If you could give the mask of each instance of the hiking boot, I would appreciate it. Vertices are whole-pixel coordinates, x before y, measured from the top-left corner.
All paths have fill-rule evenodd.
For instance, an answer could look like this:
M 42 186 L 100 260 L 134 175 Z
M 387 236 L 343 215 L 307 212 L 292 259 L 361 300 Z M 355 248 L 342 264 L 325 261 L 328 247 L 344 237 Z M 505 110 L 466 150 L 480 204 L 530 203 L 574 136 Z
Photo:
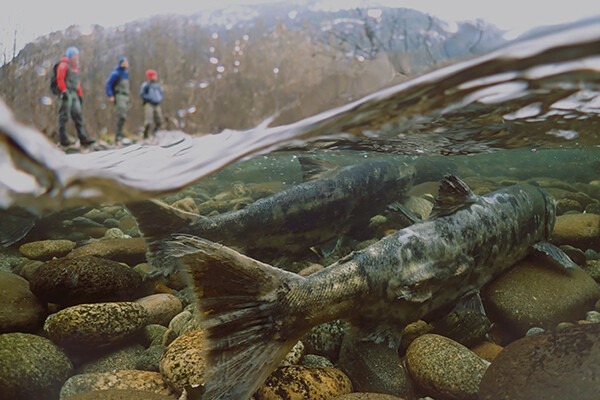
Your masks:
M 64 147 L 69 147 L 76 143 L 74 142 L 73 142 L 68 139 L 62 140 L 61 138 L 60 143 L 60 145 Z
M 93 144 L 97 141 L 96 140 L 89 138 L 83 138 L 81 139 L 80 140 L 80 144 L 83 146 L 88 146 Z

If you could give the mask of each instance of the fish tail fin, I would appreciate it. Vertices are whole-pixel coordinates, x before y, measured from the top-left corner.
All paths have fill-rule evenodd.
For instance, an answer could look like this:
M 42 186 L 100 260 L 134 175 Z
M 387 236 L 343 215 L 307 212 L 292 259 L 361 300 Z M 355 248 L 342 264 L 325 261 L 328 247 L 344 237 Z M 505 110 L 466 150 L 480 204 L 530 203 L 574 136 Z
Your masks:
M 193 223 L 204 217 L 178 209 L 158 200 L 147 200 L 143 201 L 127 203 L 126 206 L 134 217 L 143 236 L 147 245 L 147 260 L 150 266 L 154 269 L 156 273 L 167 275 L 176 267 L 172 259 L 167 256 L 167 241 L 172 233 L 180 233 L 184 234 L 188 232 L 188 226 Z
M 248 400 L 258 387 L 281 362 L 306 329 L 294 327 L 285 296 L 305 278 L 292 273 L 278 269 L 243 255 L 227 247 L 202 239 L 185 235 L 178 235 L 169 243 L 171 256 L 178 260 L 181 268 L 186 271 L 197 299 L 197 307 L 202 329 L 206 330 L 205 354 L 206 360 L 204 400 Z

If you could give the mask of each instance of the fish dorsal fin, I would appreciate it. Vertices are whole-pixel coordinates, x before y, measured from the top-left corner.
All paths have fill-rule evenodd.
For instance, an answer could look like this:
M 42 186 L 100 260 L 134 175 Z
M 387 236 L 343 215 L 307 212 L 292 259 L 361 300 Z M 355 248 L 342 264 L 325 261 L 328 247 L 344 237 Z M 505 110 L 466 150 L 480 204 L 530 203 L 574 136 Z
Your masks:
M 464 208 L 476 201 L 477 197 L 465 183 L 457 177 L 452 175 L 448 175 L 440 183 L 439 192 L 432 210 L 430 218 L 434 218 L 449 215 L 460 209 Z
M 305 182 L 314 180 L 321 179 L 329 175 L 334 171 L 338 169 L 336 165 L 330 162 L 310 157 L 303 157 L 298 157 L 302 171 L 303 181 Z

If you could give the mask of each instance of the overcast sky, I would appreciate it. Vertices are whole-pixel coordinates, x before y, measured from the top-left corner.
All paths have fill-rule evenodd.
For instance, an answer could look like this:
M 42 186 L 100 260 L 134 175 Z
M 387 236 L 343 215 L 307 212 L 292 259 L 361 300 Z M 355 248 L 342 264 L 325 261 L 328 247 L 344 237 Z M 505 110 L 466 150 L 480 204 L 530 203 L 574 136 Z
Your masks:
M 15 38 L 17 43 L 17 52 L 28 43 L 39 37 L 75 24 L 85 27 L 95 24 L 111 28 L 137 19 L 159 14 L 172 13 L 188 14 L 205 9 L 241 4 L 274 2 L 271 0 L 210 0 L 159 0 L 134 1 L 120 0 L 85 1 L 77 0 L 8 0 L 1 6 L 0 25 L 0 64 L 5 53 L 11 55 Z M 449 22 L 456 21 L 483 19 L 503 29 L 521 32 L 536 26 L 568 22 L 600 14 L 600 0 L 572 0 L 557 2 L 546 0 L 389 0 L 370 1 L 348 0 L 323 0 L 324 8 L 336 8 L 363 5 L 378 5 L 413 8 L 426 12 Z M 296 4 L 301 1 L 289 1 Z

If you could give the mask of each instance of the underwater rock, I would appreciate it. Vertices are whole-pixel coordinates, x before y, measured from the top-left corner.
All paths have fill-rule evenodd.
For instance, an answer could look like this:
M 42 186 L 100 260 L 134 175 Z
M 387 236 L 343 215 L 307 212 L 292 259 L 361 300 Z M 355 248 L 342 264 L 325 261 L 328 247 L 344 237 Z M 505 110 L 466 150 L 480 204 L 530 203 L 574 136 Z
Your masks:
M 60 399 L 88 392 L 106 390 L 110 389 L 135 390 L 170 396 L 176 395 L 166 384 L 159 373 L 146 371 L 132 370 L 124 370 L 124 371 L 101 373 L 91 373 L 75 375 L 66 381 L 60 391 Z
M 124 341 L 140 331 L 146 324 L 147 313 L 142 305 L 132 302 L 118 302 L 110 303 L 81 304 L 64 309 L 48 317 L 44 325 L 44 329 L 52 341 L 59 345 L 71 348 L 101 347 Z
M 31 281 L 32 278 L 39 267 L 45 263 L 41 261 L 32 260 L 29 260 L 26 264 L 25 263 L 19 272 L 19 275 L 24 278 L 28 281 Z
M 72 225 L 77 228 L 81 229 L 90 228 L 101 228 L 104 226 L 99 222 L 97 222 L 89 218 L 83 216 L 79 216 L 72 219 Z
M 571 322 L 560 322 L 556 327 L 555 329 L 558 330 L 569 328 L 577 325 Z
M 600 312 L 594 311 L 588 311 L 586 314 L 586 315 L 585 321 L 592 323 L 600 323 Z
M 31 279 L 31 289 L 39 298 L 49 302 L 65 305 L 72 305 L 76 304 L 115 301 L 126 301 L 135 299 L 139 293 L 142 281 L 139 275 L 131 268 L 118 262 L 94 256 L 83 256 L 63 258 L 49 261 L 37 268 Z
M 404 354 L 406 350 L 412 341 L 418 337 L 427 333 L 433 332 L 434 326 L 422 320 L 419 320 L 414 322 L 407 325 L 403 330 L 399 348 L 399 353 Z
M 531 327 L 530 330 L 529 328 L 525 334 L 525 336 L 532 336 L 540 333 L 544 333 L 545 331 L 545 329 L 538 327 Z
M 582 400 L 598 399 L 600 388 L 600 324 L 588 324 L 530 336 L 519 339 L 507 346 L 494 360 L 484 375 L 480 385 L 479 400 L 499 400 L 503 399 L 520 400 L 538 399 L 553 400 L 573 399 Z
M 103 236 L 100 240 L 123 239 L 126 239 L 127 237 L 123 231 L 117 227 L 109 227 L 106 231 Z
M 119 220 L 119 224 L 118 226 L 122 231 L 131 236 L 134 237 L 140 236 L 137 224 L 134 219 L 131 215 L 128 214 L 124 216 Z
M 136 369 L 137 360 L 144 350 L 143 346 L 136 344 L 132 344 L 105 355 L 104 355 L 97 359 L 88 362 L 77 368 L 75 373 L 78 374 L 104 372 L 114 372 L 122 370 L 127 370 Z
M 146 310 L 148 314 L 147 324 L 157 324 L 167 326 L 172 319 L 184 309 L 181 302 L 175 295 L 162 293 L 148 296 L 136 300 L 136 303 L 141 304 Z
M 304 344 L 300 340 L 294 346 L 288 353 L 285 358 L 280 365 L 283 366 L 290 365 L 294 365 L 298 364 L 301 359 L 302 359 L 305 348 Z
M 439 181 L 431 181 L 425 182 L 418 184 L 412 186 L 407 193 L 407 197 L 408 196 L 420 197 L 433 202 L 438 195 L 439 191 Z
M 534 185 L 539 186 L 543 188 L 551 194 L 557 199 L 563 198 L 567 192 L 577 192 L 577 188 L 571 184 L 557 178 L 545 177 L 539 176 L 541 177 L 536 177 L 527 179 L 525 183 L 528 183 Z M 521 170 L 521 172 L 530 176 L 533 174 L 527 169 Z
M 433 323 L 435 329 L 434 333 L 447 337 L 467 347 L 469 347 L 484 339 L 486 334 L 491 329 L 491 323 L 486 315 L 474 310 L 468 309 L 457 309 L 438 320 Z
M 347 322 L 340 320 L 335 320 L 314 327 L 301 339 L 305 346 L 306 353 L 321 355 L 335 363 L 338 359 L 343 338 L 349 325 Z
M 124 232 L 120 228 L 120 221 L 114 218 L 108 218 L 103 221 L 103 225 L 109 229 L 105 233 L 102 239 L 115 238 L 123 238 L 127 237 Z
M 113 218 L 114 214 L 105 210 L 96 209 L 92 209 L 90 210 L 81 216 L 84 218 L 86 218 L 94 221 L 101 224 L 107 219 Z
M 368 226 L 368 229 L 376 229 L 381 226 L 387 223 L 387 218 L 384 216 L 379 214 L 370 218 Z
M 159 364 L 166 347 L 162 345 L 154 345 L 151 346 L 140 354 L 136 362 L 135 369 L 149 371 L 159 372 Z
M 167 345 L 175 339 L 176 335 L 173 331 L 162 325 L 154 324 L 149 324 L 144 327 L 140 338 L 140 342 L 147 348 L 153 345 L 162 344 L 165 339 L 165 335 L 171 338 L 170 340 L 167 338 L 168 343 L 163 344 Z M 171 334 L 167 333 L 170 332 Z
M 471 352 L 472 351 L 481 358 L 491 363 L 495 358 L 503 349 L 503 347 L 488 341 L 484 341 L 471 348 Z
M 0 251 L 0 271 L 8 272 L 13 273 L 18 273 L 18 269 L 14 267 L 29 259 L 22 256 L 16 249 L 10 248 L 2 248 L 2 251 Z
M 584 271 L 590 275 L 596 282 L 600 283 L 600 260 L 593 260 L 591 261 L 587 261 L 585 266 L 583 267 Z
M 375 393 L 360 392 L 358 393 L 352 393 L 340 396 L 335 398 L 334 400 L 404 400 L 402 398 L 390 395 L 385 394 Z
M 127 239 L 116 239 L 100 241 L 79 247 L 71 252 L 67 257 L 70 258 L 86 256 L 97 256 L 116 261 L 125 263 L 132 266 L 146 262 L 146 245 L 143 238 L 129 238 Z
M 589 204 L 585 207 L 585 208 L 584 212 L 588 214 L 595 214 L 600 215 L 600 203 L 598 202 L 594 202 Z
M 20 333 L 0 334 L 0 398 L 8 400 L 56 400 L 62 385 L 73 372 L 73 367 L 69 359 L 56 345 L 46 338 L 30 334 Z
M 23 278 L 18 275 L 7 272 L 0 271 L 0 333 L 11 332 L 32 332 L 40 328 L 46 313 L 45 305 L 30 291 L 30 284 Z
M 579 213 L 584 210 L 584 206 L 577 201 L 576 200 L 563 198 L 557 201 L 556 210 L 556 214 L 560 216 L 570 211 L 575 211 Z
M 407 369 L 416 384 L 427 394 L 437 399 L 470 400 L 476 400 L 480 381 L 487 368 L 489 363 L 462 345 L 452 340 L 436 334 L 426 334 L 415 339 L 408 348 L 406 356 Z
M 204 336 L 205 332 L 202 330 L 195 330 L 179 337 L 170 344 L 163 353 L 159 366 L 160 371 L 165 381 L 172 388 L 180 394 L 186 386 L 204 383 L 204 377 L 205 361 L 203 356 L 204 344 Z
M 178 336 L 182 334 L 187 324 L 194 319 L 193 315 L 189 310 L 184 310 L 175 316 L 169 323 L 168 327 L 174 331 Z
M 570 214 L 557 217 L 555 225 L 551 237 L 551 241 L 557 245 L 570 245 L 583 250 L 589 249 L 600 250 L 600 215 L 594 214 Z
M 146 391 L 119 389 L 111 389 L 107 390 L 103 390 L 87 392 L 73 395 L 60 400 L 177 400 L 178 396 L 170 396 Z
M 403 397 L 409 400 L 416 398 L 413 384 L 400 357 L 395 349 L 390 347 L 387 341 L 377 344 L 372 341 L 366 341 L 356 329 L 351 329 L 344 338 L 338 363 L 339 368 L 349 377 L 355 390 L 365 392 L 373 391 Z
M 593 203 L 597 201 L 595 200 L 587 194 L 579 191 L 575 191 L 577 192 L 569 192 L 565 193 L 564 198 L 566 199 L 573 200 L 580 204 L 584 208 Z
M 19 247 L 19 252 L 24 256 L 32 260 L 47 261 L 55 257 L 59 258 L 65 256 L 75 248 L 75 242 L 68 240 L 43 240 L 41 241 L 32 242 L 24 244 Z
M 431 213 L 433 207 L 433 203 L 421 197 L 410 196 L 404 203 L 404 206 L 422 219 L 427 219 Z
M 326 358 L 322 356 L 311 354 L 306 354 L 301 358 L 300 365 L 307 367 L 328 367 L 332 368 L 334 367 L 333 363 Z
M 352 385 L 349 378 L 340 371 L 333 368 L 316 367 L 310 368 L 299 366 L 284 366 L 276 369 L 254 395 L 255 400 L 294 400 L 317 399 L 326 400 L 333 399 L 341 395 L 352 392 Z
M 582 250 L 569 245 L 562 245 L 564 246 L 560 246 L 560 249 L 567 254 L 572 261 L 578 265 L 581 266 L 586 264 L 586 256 L 584 252 Z
M 491 319 L 502 324 L 514 333 L 517 337 L 521 337 L 532 327 L 540 327 L 546 329 L 552 329 L 561 321 L 575 321 L 585 316 L 585 312 L 593 308 L 594 303 L 600 298 L 600 289 L 594 280 L 580 268 L 561 269 L 534 257 L 528 257 L 487 286 L 482 293 L 486 310 Z

